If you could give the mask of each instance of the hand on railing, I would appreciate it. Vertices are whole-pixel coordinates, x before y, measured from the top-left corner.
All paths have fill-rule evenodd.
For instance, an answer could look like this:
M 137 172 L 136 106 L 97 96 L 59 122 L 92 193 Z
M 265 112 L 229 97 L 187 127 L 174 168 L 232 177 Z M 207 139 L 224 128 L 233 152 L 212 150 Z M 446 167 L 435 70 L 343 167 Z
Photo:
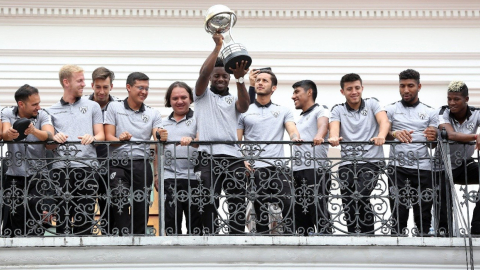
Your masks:
M 370 141 L 374 143 L 377 146 L 382 146 L 385 142 L 385 138 L 383 137 L 373 137 Z
M 425 129 L 423 133 L 428 141 L 435 141 L 437 138 L 437 129 L 434 127 L 430 126 Z
M 408 143 L 412 142 L 412 136 L 411 134 L 415 131 L 411 130 L 410 131 L 406 130 L 397 130 L 392 132 L 393 137 L 397 139 L 400 141 L 400 142 L 409 144 Z M 425 131 L 427 131 L 426 129 Z
M 328 140 L 328 141 L 331 145 L 332 146 L 334 147 L 339 145 L 341 140 L 343 140 L 343 138 L 342 137 L 338 137 L 334 136 L 336 137 L 330 137 Z
M 318 135 L 316 136 L 315 136 L 313 140 L 313 143 L 316 147 L 316 145 L 320 145 L 320 144 L 324 143 L 324 138 Z
M 58 133 L 53 136 L 53 140 L 59 143 L 61 143 L 61 144 L 66 142 L 68 138 L 68 135 L 66 135 L 60 132 L 61 133 Z
M 87 145 L 92 143 L 95 139 L 93 135 L 89 134 L 86 134 L 82 136 L 79 136 L 76 138 L 81 139 L 81 144 L 83 145 Z
M 128 141 L 132 138 L 132 134 L 128 133 L 130 132 L 124 131 L 126 132 L 121 133 L 119 137 L 119 140 L 122 141 Z
M 168 131 L 165 129 L 159 129 L 161 128 L 157 129 L 156 134 L 157 139 L 161 141 L 166 141 L 168 137 Z

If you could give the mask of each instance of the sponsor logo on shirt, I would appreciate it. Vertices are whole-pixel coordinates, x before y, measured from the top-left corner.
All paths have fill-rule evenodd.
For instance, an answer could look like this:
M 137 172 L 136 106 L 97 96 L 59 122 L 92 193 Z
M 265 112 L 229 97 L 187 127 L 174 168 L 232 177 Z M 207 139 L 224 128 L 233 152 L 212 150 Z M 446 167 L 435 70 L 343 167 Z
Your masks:
M 189 120 L 186 120 L 185 124 L 188 126 L 190 126 L 193 122 L 193 120 L 191 119 L 187 119 Z
M 281 111 L 273 111 L 271 112 L 274 117 L 277 118 L 279 116 L 280 112 Z
M 86 106 L 81 107 L 79 108 L 80 112 L 84 114 L 88 111 L 88 107 Z
M 474 127 L 474 123 L 470 123 L 467 125 L 467 129 L 471 131 L 473 131 Z
M 127 116 L 129 115 L 126 113 L 117 112 L 117 114 Z
M 145 114 L 143 114 L 142 117 L 143 122 L 146 123 L 148 122 L 149 118 L 149 116 Z
M 66 113 L 68 113 L 68 111 L 62 111 L 58 112 L 55 112 L 54 115 Z
M 225 97 L 225 99 L 226 103 L 230 105 L 231 104 L 233 103 L 234 98 L 230 96 L 229 96 Z

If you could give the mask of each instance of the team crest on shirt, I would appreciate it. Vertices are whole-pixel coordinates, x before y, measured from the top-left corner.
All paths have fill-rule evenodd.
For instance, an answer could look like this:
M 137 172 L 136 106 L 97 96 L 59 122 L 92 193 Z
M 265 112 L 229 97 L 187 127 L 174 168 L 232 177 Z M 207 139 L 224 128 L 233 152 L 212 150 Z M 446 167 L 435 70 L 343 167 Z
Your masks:
M 193 120 L 191 119 L 187 119 L 189 120 L 186 120 L 185 124 L 188 126 L 190 126 L 193 122 Z
M 110 179 L 113 180 L 115 178 L 116 174 L 116 172 L 114 172 L 110 175 Z
M 310 117 L 310 115 L 307 115 L 305 119 L 307 120 L 305 121 L 308 121 Z
M 230 96 L 229 96 L 225 97 L 225 99 L 226 103 L 230 105 L 231 104 L 233 103 L 234 98 Z
M 368 112 L 368 111 L 369 110 L 365 109 L 361 111 L 361 114 L 364 116 L 366 116 Z
M 471 131 L 473 131 L 474 127 L 474 123 L 470 123 L 467 125 L 467 129 Z
M 274 117 L 277 118 L 279 116 L 280 112 L 278 111 L 273 111 L 271 112 Z
M 421 112 L 419 113 L 418 114 L 419 118 L 423 120 L 426 119 L 426 114 L 422 112 Z
M 146 123 L 148 122 L 149 118 L 149 116 L 145 114 L 143 114 L 142 117 L 143 122 Z
M 88 107 L 86 106 L 81 107 L 79 108 L 80 112 L 84 114 L 88 111 Z

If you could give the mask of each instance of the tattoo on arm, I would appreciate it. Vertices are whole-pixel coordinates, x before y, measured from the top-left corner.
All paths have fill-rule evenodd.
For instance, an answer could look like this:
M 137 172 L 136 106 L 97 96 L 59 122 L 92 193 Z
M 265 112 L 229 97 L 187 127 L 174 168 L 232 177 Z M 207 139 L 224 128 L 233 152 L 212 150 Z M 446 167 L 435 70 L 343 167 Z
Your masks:
M 52 141 L 53 140 L 53 136 L 51 132 L 50 131 L 46 131 L 47 135 L 47 141 Z

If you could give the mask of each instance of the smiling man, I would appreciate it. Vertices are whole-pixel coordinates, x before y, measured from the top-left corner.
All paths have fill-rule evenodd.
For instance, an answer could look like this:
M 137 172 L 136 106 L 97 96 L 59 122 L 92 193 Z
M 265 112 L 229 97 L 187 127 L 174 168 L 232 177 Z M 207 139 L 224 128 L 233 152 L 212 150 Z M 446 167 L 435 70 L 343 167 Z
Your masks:
M 420 102 L 418 95 L 421 89 L 420 75 L 416 70 L 408 69 L 399 73 L 399 91 L 402 99 L 385 107 L 388 118 L 391 123 L 391 130 L 389 134 L 389 139 L 395 139 L 403 144 L 393 144 L 390 148 L 390 175 L 391 193 L 402 195 L 410 192 L 406 190 L 412 189 L 418 191 L 419 200 L 413 206 L 414 221 L 420 235 L 428 234 L 432 217 L 431 210 L 433 202 L 426 194 L 431 194 L 433 185 L 432 166 L 428 147 L 433 148 L 434 144 L 417 143 L 427 141 L 435 141 L 437 136 L 438 118 L 433 108 Z M 409 213 L 409 209 L 405 203 L 406 197 L 390 198 L 390 207 L 392 211 L 392 234 L 401 234 L 406 231 Z
M 467 185 L 480 185 L 478 161 L 475 161 L 472 157 L 476 149 L 480 149 L 480 137 L 477 133 L 477 130 L 480 125 L 480 109 L 468 105 L 469 98 L 468 87 L 463 81 L 452 81 L 448 87 L 448 106 L 444 106 L 440 109 L 439 116 L 439 129 L 445 128 L 447 132 L 449 140 L 464 143 L 475 142 L 475 145 L 469 144 L 450 144 L 450 155 L 453 180 L 454 184 Z M 451 188 L 450 181 L 442 179 L 441 192 L 440 225 L 439 223 L 440 234 L 452 232 L 452 199 L 446 200 L 451 195 L 450 188 Z M 480 201 L 477 201 L 473 212 L 471 224 L 471 234 L 480 235 Z M 474 196 L 467 200 L 479 200 Z M 470 194 L 467 188 L 466 194 Z M 451 201 L 448 205 L 446 201 Z
M 231 70 L 236 80 L 237 96 L 232 95 L 229 90 L 230 74 L 225 71 L 222 59 L 217 58 L 222 47 L 223 39 L 222 34 L 217 33 L 212 36 L 216 46 L 202 66 L 195 86 L 194 95 L 199 141 L 237 141 L 237 124 L 241 113 L 247 111 L 250 103 L 249 96 L 244 83 L 244 76 L 248 73 L 245 69 L 247 62 L 236 63 L 236 68 Z M 200 145 L 199 150 L 201 159 L 196 167 L 195 171 L 205 188 L 213 190 L 211 196 L 220 195 L 223 186 L 228 196 L 228 225 L 221 224 L 228 227 L 230 233 L 240 233 L 244 231 L 246 221 L 245 216 L 244 197 L 237 196 L 245 192 L 245 180 L 240 178 L 244 169 L 243 161 L 239 160 L 240 154 L 238 147 L 232 144 L 215 144 L 213 145 Z M 212 200 L 203 208 L 202 221 L 205 232 L 209 234 L 218 233 L 218 224 L 223 222 L 218 219 L 217 207 L 220 205 L 218 197 Z
M 13 236 L 42 235 L 44 230 L 42 224 L 41 215 L 47 215 L 50 209 L 48 205 L 36 198 L 47 194 L 43 184 L 42 179 L 47 179 L 46 161 L 45 163 L 46 152 L 45 145 L 41 144 L 8 144 L 8 162 L 10 165 L 7 170 L 6 175 L 7 188 L 4 192 L 7 194 L 14 191 L 9 188 L 16 188 L 25 190 L 25 195 L 29 195 L 32 197 L 25 200 L 27 205 L 22 204 L 15 207 L 9 212 L 9 220 L 12 231 L 6 235 Z M 4 108 L 1 113 L 4 133 L 3 137 L 5 141 L 11 141 L 16 139 L 20 136 L 19 132 L 12 127 L 16 121 L 23 118 L 31 121 L 28 127 L 24 132 L 24 135 L 28 135 L 22 140 L 25 142 L 34 142 L 52 140 L 54 129 L 52 125 L 50 115 L 45 111 L 40 108 L 40 97 L 38 89 L 27 84 L 19 88 L 14 95 L 18 106 Z M 4 227 L 9 227 L 5 223 Z
M 61 100 L 47 109 L 51 116 L 53 125 L 56 132 L 53 139 L 60 144 L 81 140 L 79 144 L 63 146 L 54 150 L 55 157 L 62 157 L 53 163 L 52 181 L 57 187 L 57 192 L 62 191 L 57 198 L 58 215 L 57 220 L 57 234 L 69 234 L 86 235 L 91 234 L 93 227 L 92 222 L 96 200 L 95 196 L 97 185 L 92 167 L 95 167 L 97 157 L 95 148 L 91 143 L 95 141 L 103 141 L 104 137 L 102 111 L 97 103 L 82 97 L 85 84 L 84 73 L 81 67 L 74 65 L 64 65 L 59 72 L 59 79 L 64 91 Z M 73 195 L 73 200 L 63 200 L 64 195 Z M 68 161 L 75 152 L 75 161 Z
M 294 156 L 296 159 L 293 168 L 295 185 L 297 189 L 303 185 L 307 185 L 308 189 L 303 195 L 310 191 L 319 196 L 315 203 L 309 204 L 307 210 L 299 204 L 295 204 L 295 222 L 299 231 L 303 230 L 303 234 L 306 235 L 315 233 L 326 234 L 332 233 L 332 229 L 328 205 L 330 186 L 331 186 L 329 165 L 326 161 L 329 145 L 323 143 L 327 140 L 329 116 L 330 116 L 327 106 L 315 103 L 317 95 L 317 86 L 312 80 L 303 80 L 297 82 L 292 85 L 293 91 L 292 99 L 296 109 L 302 111 L 296 125 L 301 137 L 305 141 L 313 141 L 314 145 L 303 144 L 294 146 Z
M 380 106 L 378 101 L 374 98 L 362 99 L 363 88 L 362 81 L 358 74 L 351 73 L 343 76 L 340 82 L 342 95 L 346 97 L 346 103 L 338 104 L 332 108 L 329 127 L 329 141 L 332 146 L 338 146 L 340 141 L 349 142 L 370 142 L 374 144 L 341 144 L 341 156 L 343 160 L 338 172 L 341 189 L 346 224 L 349 233 L 366 233 L 373 234 L 375 218 L 374 208 L 370 202 L 370 195 L 376 185 L 380 173 L 381 165 L 384 155 L 382 146 L 388 133 L 390 127 L 386 113 Z
M 256 193 L 257 199 L 253 202 L 256 215 L 256 233 L 267 233 L 276 229 L 268 217 L 273 214 L 272 207 L 278 207 L 282 210 L 283 220 L 277 220 L 280 231 L 287 233 L 293 233 L 293 215 L 292 192 L 293 186 L 292 181 L 284 171 L 283 159 L 285 156 L 283 144 L 274 143 L 272 144 L 258 144 L 260 149 L 256 155 L 259 159 L 255 161 L 252 168 L 247 162 L 249 169 L 254 175 L 254 187 L 252 188 Z M 255 90 L 257 97 L 255 101 L 246 112 L 242 114 L 239 120 L 237 130 L 238 140 L 253 141 L 282 141 L 286 130 L 292 141 L 302 141 L 294 122 L 293 113 L 286 107 L 276 104 L 271 101 L 271 97 L 277 88 L 277 79 L 274 73 L 268 70 L 262 70 L 256 74 L 255 83 Z M 258 145 L 249 145 L 256 147 Z
M 110 167 L 110 187 L 113 197 L 110 212 L 114 216 L 113 232 L 117 232 L 121 235 L 145 235 L 149 211 L 149 201 L 153 177 L 151 165 L 150 144 L 118 144 L 110 147 L 111 162 Z M 139 72 L 133 72 L 127 77 L 126 88 L 129 96 L 124 100 L 109 103 L 106 109 L 104 119 L 106 141 L 149 141 L 153 135 L 155 140 L 158 135 L 162 141 L 167 141 L 168 132 L 162 128 L 162 122 L 160 112 L 144 104 L 149 92 L 149 78 L 146 74 Z M 133 199 L 134 194 L 142 197 Z M 133 203 L 125 202 L 125 200 L 133 201 Z

